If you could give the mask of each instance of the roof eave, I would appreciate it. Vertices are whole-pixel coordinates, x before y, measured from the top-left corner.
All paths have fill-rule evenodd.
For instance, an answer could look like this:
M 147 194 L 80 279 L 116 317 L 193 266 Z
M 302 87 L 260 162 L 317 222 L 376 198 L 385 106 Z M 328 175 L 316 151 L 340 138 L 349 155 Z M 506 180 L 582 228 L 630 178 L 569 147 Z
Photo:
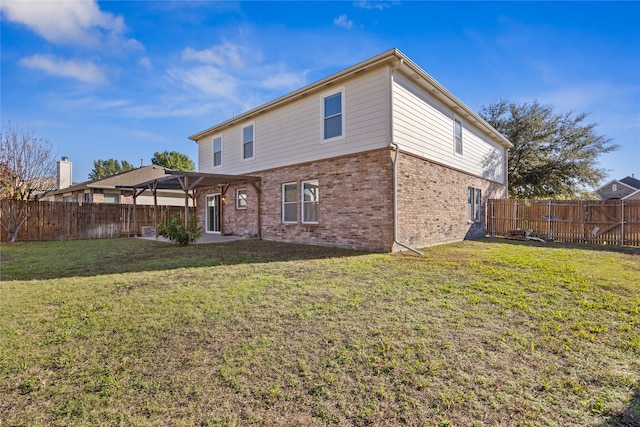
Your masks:
M 405 72 L 417 80 L 423 79 L 426 86 L 431 87 L 431 94 L 438 99 L 444 102 L 457 113 L 470 119 L 484 130 L 486 134 L 498 142 L 506 148 L 512 148 L 513 144 L 503 135 L 479 115 L 443 86 L 435 79 L 405 55 L 397 51 L 402 58 L 403 65 L 413 73 Z

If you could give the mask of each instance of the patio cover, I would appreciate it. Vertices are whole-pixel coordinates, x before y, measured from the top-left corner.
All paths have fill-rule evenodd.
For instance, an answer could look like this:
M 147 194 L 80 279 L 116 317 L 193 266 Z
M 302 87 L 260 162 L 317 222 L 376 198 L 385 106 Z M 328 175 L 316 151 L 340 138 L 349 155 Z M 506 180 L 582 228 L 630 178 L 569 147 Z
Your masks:
M 137 235 L 136 220 L 136 198 L 146 190 L 152 191 L 154 198 L 155 221 L 157 224 L 157 190 L 182 190 L 185 195 L 185 228 L 188 224 L 189 212 L 189 193 L 205 187 L 220 186 L 228 186 L 232 184 L 239 184 L 246 183 L 252 186 L 256 191 L 258 195 L 257 211 L 258 225 L 258 237 L 260 237 L 261 224 L 260 213 L 260 177 L 247 175 L 231 175 L 193 172 L 184 172 L 164 169 L 166 176 L 133 185 L 121 186 L 115 188 L 126 188 L 133 189 L 134 193 L 133 197 L 134 213 L 134 235 Z

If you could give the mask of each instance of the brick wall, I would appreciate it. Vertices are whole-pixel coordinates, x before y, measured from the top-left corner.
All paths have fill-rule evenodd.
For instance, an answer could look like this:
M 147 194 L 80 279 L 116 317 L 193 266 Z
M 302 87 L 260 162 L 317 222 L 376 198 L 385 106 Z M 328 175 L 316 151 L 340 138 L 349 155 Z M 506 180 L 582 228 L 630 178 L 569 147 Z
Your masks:
M 507 196 L 506 186 L 442 166 L 402 152 L 398 155 L 398 241 L 417 248 L 472 238 L 484 237 L 486 233 L 485 218 L 486 200 L 490 198 L 503 198 Z M 469 187 L 481 189 L 481 213 L 479 222 L 469 222 L 467 211 L 467 191 Z M 394 246 L 394 250 L 401 249 Z
M 391 154 L 387 148 L 358 154 L 251 173 L 261 177 L 260 211 L 263 239 L 365 249 L 375 251 L 390 251 L 393 243 Z M 249 185 L 229 186 L 226 193 L 227 199 L 223 209 L 222 233 L 243 234 L 246 229 L 258 229 L 257 192 Z M 319 189 L 318 224 L 303 224 L 300 199 L 302 181 L 318 179 Z M 282 183 L 296 182 L 298 187 L 297 224 L 284 224 L 282 220 Z M 220 188 L 211 188 L 198 191 L 198 215 L 204 227 L 205 199 L 206 195 L 220 192 Z M 247 188 L 247 210 L 238 210 L 235 206 L 235 191 L 239 188 Z
M 266 240 L 272 240 L 356 248 L 378 251 L 404 250 L 393 239 L 393 200 L 392 161 L 394 152 L 388 148 L 358 154 L 251 173 L 262 178 L 260 199 L 261 237 Z M 398 237 L 400 242 L 417 248 L 443 243 L 485 236 L 485 205 L 488 198 L 506 198 L 506 186 L 448 168 L 401 152 L 398 159 Z M 234 185 L 226 190 L 222 218 L 222 233 L 241 235 L 250 230 L 258 230 L 258 194 L 251 185 Z M 301 203 L 297 204 L 297 224 L 283 224 L 282 219 L 282 183 L 297 182 L 299 199 L 302 182 L 311 179 L 319 180 L 320 199 L 317 225 L 301 223 Z M 470 223 L 467 218 L 467 187 L 479 188 L 482 192 L 480 221 Z M 222 188 L 216 187 L 198 191 L 197 211 L 201 226 L 205 225 L 205 196 L 223 192 Z M 235 199 L 238 188 L 247 188 L 247 209 L 237 209 Z
M 621 199 L 627 196 L 636 191 L 624 184 L 619 182 L 614 182 L 607 185 L 598 190 L 598 193 L 603 200 L 616 199 Z M 614 191 L 614 184 L 616 188 Z

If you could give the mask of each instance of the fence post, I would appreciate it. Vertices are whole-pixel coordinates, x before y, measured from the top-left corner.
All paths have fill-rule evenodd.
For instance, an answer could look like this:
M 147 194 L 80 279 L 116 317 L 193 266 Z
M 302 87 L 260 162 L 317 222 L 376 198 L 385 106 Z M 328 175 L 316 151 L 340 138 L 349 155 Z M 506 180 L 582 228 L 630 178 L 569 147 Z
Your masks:
M 551 227 L 552 207 L 552 202 L 553 201 L 549 200 L 548 205 L 548 227 L 547 240 L 550 240 L 551 232 Z
M 518 212 L 517 205 L 517 200 L 514 200 L 514 230 L 517 229 L 518 229 L 517 218 L 517 210 Z
M 491 236 L 494 237 L 495 237 L 495 216 L 494 211 L 495 201 L 493 200 L 491 200 Z
M 621 245 L 623 246 L 625 243 L 625 209 L 624 211 L 625 204 L 623 198 L 621 201 Z

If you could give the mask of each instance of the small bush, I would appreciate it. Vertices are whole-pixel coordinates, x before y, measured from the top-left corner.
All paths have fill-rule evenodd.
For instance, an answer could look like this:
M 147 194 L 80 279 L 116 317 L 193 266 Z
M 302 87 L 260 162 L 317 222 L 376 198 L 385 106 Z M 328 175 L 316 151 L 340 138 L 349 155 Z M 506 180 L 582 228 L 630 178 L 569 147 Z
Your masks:
M 168 239 L 172 242 L 182 246 L 186 246 L 196 241 L 203 234 L 203 229 L 197 225 L 197 219 L 193 214 L 189 219 L 187 228 L 184 226 L 179 216 L 175 216 L 171 218 L 168 224 L 160 223 L 158 225 L 158 234 Z

